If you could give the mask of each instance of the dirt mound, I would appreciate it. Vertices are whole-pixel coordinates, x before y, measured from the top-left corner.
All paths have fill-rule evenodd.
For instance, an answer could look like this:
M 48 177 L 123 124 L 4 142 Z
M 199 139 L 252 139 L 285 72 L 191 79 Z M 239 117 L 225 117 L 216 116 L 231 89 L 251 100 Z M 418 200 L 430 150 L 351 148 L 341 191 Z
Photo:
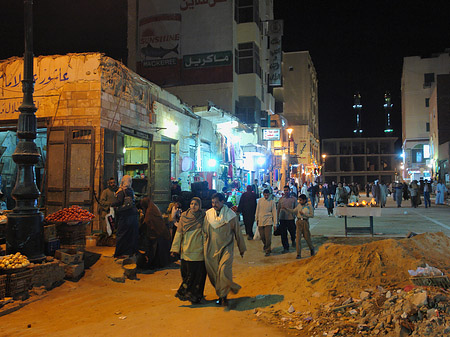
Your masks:
M 358 297 L 362 289 L 375 289 L 378 285 L 387 288 L 401 287 L 411 284 L 408 273 L 408 269 L 415 269 L 420 265 L 426 263 L 443 271 L 448 274 L 450 270 L 450 238 L 441 233 L 425 233 L 409 239 L 394 240 L 390 239 L 378 241 L 356 246 L 329 244 L 323 245 L 314 257 L 277 266 L 254 271 L 242 280 L 242 284 L 254 284 L 261 294 L 283 294 L 285 302 L 279 304 L 282 308 L 286 308 L 286 300 L 298 310 L 311 310 L 317 307 L 322 303 L 338 295 Z M 244 286 L 242 294 L 248 291 L 254 292 L 254 287 L 249 287 L 247 291 Z

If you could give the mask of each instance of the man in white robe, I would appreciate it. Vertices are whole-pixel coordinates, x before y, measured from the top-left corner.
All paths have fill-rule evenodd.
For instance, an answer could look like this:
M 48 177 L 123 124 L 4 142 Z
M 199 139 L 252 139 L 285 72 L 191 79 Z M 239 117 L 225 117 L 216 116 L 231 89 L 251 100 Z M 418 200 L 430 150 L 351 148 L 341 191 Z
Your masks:
M 238 218 L 236 214 L 224 204 L 225 200 L 223 194 L 217 193 L 212 196 L 212 208 L 206 212 L 203 229 L 205 237 L 204 254 L 205 252 L 205 264 L 208 276 L 219 297 L 216 303 L 223 306 L 228 306 L 227 294 L 231 291 L 235 294 L 240 290 L 241 286 L 232 281 L 232 269 L 234 245 L 234 238 L 236 240 L 240 254 L 243 257 L 246 247 L 244 239 L 240 229 Z
M 445 194 L 447 191 L 446 185 L 441 182 L 440 180 L 436 187 L 436 198 L 435 202 L 437 205 L 441 205 L 444 204 L 445 198 Z

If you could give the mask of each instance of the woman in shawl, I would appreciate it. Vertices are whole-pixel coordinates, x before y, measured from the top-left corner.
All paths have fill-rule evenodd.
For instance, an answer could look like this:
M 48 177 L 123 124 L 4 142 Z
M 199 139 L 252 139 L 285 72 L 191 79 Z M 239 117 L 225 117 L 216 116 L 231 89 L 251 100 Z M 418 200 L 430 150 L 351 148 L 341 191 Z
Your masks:
M 139 257 L 138 262 L 140 268 L 148 268 L 153 269 L 162 268 L 170 264 L 170 248 L 171 236 L 160 211 L 154 202 L 152 202 L 148 196 L 141 200 L 141 207 L 144 214 L 144 219 L 140 227 L 139 247 L 141 253 Z
M 134 192 L 131 187 L 132 183 L 132 179 L 129 175 L 125 175 L 122 179 L 121 184 L 117 192 L 115 193 L 116 201 L 111 204 L 112 207 L 115 207 L 115 211 L 117 220 L 116 243 L 116 247 L 114 257 L 119 258 L 125 258 L 133 256 L 138 252 L 138 214 L 134 198 Z
M 203 297 L 203 293 L 206 279 L 206 270 L 204 261 L 203 244 L 204 242 L 202 229 L 205 213 L 201 208 L 201 199 L 195 196 L 191 201 L 189 209 L 181 214 L 180 220 L 175 235 L 172 245 L 171 252 L 172 256 L 180 255 L 181 259 L 181 269 L 182 283 L 174 296 L 184 301 L 188 300 L 194 303 L 200 303 Z

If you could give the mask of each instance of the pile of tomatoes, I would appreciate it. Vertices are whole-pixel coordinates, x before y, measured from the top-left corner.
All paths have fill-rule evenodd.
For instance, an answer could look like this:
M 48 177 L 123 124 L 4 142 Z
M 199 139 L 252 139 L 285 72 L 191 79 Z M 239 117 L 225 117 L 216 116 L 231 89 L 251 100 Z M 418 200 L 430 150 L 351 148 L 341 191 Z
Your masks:
M 65 222 L 84 221 L 88 221 L 92 220 L 95 216 L 88 211 L 83 209 L 76 205 L 74 205 L 69 208 L 65 208 L 49 215 L 45 219 L 46 222 Z

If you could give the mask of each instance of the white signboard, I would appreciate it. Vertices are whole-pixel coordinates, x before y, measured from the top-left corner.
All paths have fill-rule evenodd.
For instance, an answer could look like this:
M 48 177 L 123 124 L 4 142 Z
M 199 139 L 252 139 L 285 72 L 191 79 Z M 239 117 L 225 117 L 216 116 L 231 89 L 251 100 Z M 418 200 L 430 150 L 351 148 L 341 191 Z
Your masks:
M 269 85 L 274 86 L 281 86 L 281 71 L 282 53 L 282 49 L 281 45 L 283 32 L 283 20 L 273 20 L 268 23 L 269 46 L 270 56 L 269 82 Z
M 262 128 L 262 140 L 265 141 L 279 141 L 281 136 L 281 129 L 277 128 Z

